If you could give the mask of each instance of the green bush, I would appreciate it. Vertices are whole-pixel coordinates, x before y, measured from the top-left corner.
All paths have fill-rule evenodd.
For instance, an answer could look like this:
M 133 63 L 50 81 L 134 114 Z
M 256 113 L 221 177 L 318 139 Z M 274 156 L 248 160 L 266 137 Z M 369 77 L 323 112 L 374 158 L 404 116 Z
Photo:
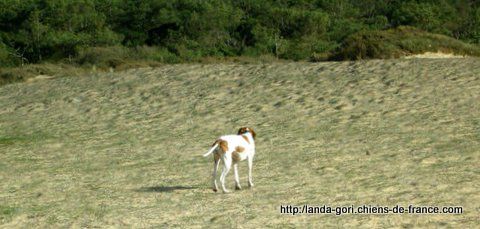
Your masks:
M 18 65 L 66 59 L 71 62 L 110 67 L 122 65 L 124 61 L 149 60 L 171 63 L 186 61 L 198 61 L 207 57 L 219 59 L 237 56 L 259 57 L 264 56 L 295 60 L 322 60 L 333 52 L 350 59 L 361 58 L 385 58 L 394 57 L 405 52 L 420 52 L 430 45 L 441 48 L 447 43 L 468 53 L 473 51 L 462 48 L 454 42 L 426 36 L 416 37 L 401 37 L 402 31 L 388 32 L 384 30 L 406 25 L 419 28 L 424 31 L 446 35 L 471 43 L 480 44 L 480 4 L 469 1 L 385 1 L 377 0 L 361 1 L 355 0 L 277 1 L 271 0 L 261 1 L 249 0 L 233 1 L 211 0 L 200 1 L 190 0 L 147 0 L 143 1 L 129 0 L 80 0 L 76 1 L 60 0 L 55 1 L 35 0 L 0 0 L 0 66 Z
M 78 57 L 76 57 L 75 62 L 81 65 L 95 65 L 99 67 L 115 67 L 121 64 L 130 59 L 131 59 L 130 55 L 131 51 L 127 48 L 122 46 L 113 46 L 109 47 L 92 47 L 84 49 L 79 51 Z
M 73 61 L 77 64 L 83 66 L 95 66 L 101 68 L 116 68 L 122 65 L 152 61 L 166 63 L 178 63 L 182 61 L 194 61 L 193 55 L 188 53 L 179 53 L 179 55 L 172 53 L 167 48 L 143 46 L 129 48 L 122 46 L 110 46 L 108 47 L 92 47 L 79 51 L 78 56 Z M 188 51 L 190 50 L 186 49 L 184 50 Z M 182 57 L 186 59 L 181 59 Z
M 14 63 L 11 56 L 10 51 L 7 46 L 0 42 L 0 66 L 12 66 Z
M 285 59 L 296 60 L 294 61 L 303 60 L 308 60 L 306 59 L 315 60 L 322 60 L 332 52 L 336 47 L 335 43 L 326 41 L 325 40 L 317 39 L 313 36 L 307 37 L 300 39 L 288 41 L 284 43 L 284 47 L 280 49 L 279 57 Z
M 156 61 L 164 63 L 179 63 L 180 61 L 179 57 L 165 48 L 145 46 L 135 47 L 135 58 L 138 60 L 143 60 Z

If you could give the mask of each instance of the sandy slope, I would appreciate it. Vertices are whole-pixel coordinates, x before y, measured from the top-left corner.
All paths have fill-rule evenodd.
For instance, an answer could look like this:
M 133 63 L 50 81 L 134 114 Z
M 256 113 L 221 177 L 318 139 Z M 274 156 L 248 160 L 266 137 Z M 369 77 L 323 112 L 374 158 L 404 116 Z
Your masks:
M 474 227 L 478 223 L 480 142 L 480 63 L 479 59 L 463 58 L 459 59 L 424 59 L 378 60 L 358 62 L 243 64 L 188 64 L 130 70 L 112 73 L 93 73 L 87 76 L 36 80 L 32 82 L 7 85 L 0 88 L 0 221 L 4 227 L 60 226 L 93 227 L 206 226 L 210 224 L 241 227 L 314 225 L 318 226 L 411 227 Z M 211 159 L 201 158 L 217 135 L 234 132 L 243 125 L 252 126 L 258 131 L 258 151 L 254 169 L 256 188 L 226 195 L 214 194 L 209 188 Z M 345 206 L 354 205 L 458 205 L 466 208 L 463 215 L 311 215 L 291 216 L 279 214 L 280 204 Z M 241 164 L 241 180 L 245 181 L 245 165 Z M 230 173 L 229 186 L 233 186 L 233 177 Z
M 426 53 L 411 55 L 403 57 L 407 59 L 414 58 L 422 58 L 435 59 L 454 58 L 466 58 L 467 56 L 460 55 L 456 55 L 451 53 L 435 52 L 424 52 Z

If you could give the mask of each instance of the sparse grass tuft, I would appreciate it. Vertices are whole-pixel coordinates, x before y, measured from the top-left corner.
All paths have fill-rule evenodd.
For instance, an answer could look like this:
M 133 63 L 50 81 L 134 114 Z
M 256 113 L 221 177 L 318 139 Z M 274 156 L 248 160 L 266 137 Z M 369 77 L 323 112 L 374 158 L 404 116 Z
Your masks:
M 28 143 L 36 142 L 45 140 L 52 137 L 47 135 L 40 132 L 36 132 L 29 135 L 17 135 L 1 136 L 0 134 L 0 146 L 5 145 L 21 144 Z
M 0 204 L 0 224 L 3 222 L 11 220 L 11 218 L 20 210 L 16 207 L 10 206 L 7 206 Z
M 26 138 L 17 136 L 15 137 L 8 137 L 0 136 L 0 145 L 9 145 L 14 144 L 20 142 L 22 142 L 26 140 Z

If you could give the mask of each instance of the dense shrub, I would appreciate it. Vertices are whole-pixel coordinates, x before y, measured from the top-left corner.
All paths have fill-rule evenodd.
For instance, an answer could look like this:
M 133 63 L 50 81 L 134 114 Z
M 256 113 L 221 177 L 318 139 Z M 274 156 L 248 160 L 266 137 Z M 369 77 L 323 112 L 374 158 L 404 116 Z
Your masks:
M 0 66 L 21 65 L 25 63 L 37 63 L 42 61 L 67 59 L 82 64 L 95 64 L 97 60 L 101 65 L 116 66 L 126 58 L 138 58 L 171 63 L 185 61 L 197 61 L 207 56 L 221 58 L 236 56 L 261 56 L 270 55 L 279 58 L 298 60 L 304 59 L 319 60 L 339 51 L 338 47 L 342 45 L 342 51 L 359 49 L 356 55 L 360 58 L 372 56 L 383 58 L 397 55 L 398 47 L 419 50 L 432 38 L 422 37 L 423 41 L 408 38 L 401 46 L 398 42 L 388 44 L 374 44 L 389 38 L 389 32 L 381 32 L 404 25 L 412 26 L 426 31 L 445 35 L 476 44 L 480 44 L 480 5 L 477 1 L 461 0 L 390 1 L 378 0 L 361 1 L 349 0 L 326 0 L 276 1 L 238 0 L 234 1 L 212 0 L 199 1 L 195 0 L 81 0 L 77 1 L 61 0 L 5 0 L 0 2 Z
M 6 45 L 1 42 L 0 43 L 0 61 L 1 65 L 0 66 L 10 66 L 14 64 L 14 61 L 12 56 L 11 51 Z

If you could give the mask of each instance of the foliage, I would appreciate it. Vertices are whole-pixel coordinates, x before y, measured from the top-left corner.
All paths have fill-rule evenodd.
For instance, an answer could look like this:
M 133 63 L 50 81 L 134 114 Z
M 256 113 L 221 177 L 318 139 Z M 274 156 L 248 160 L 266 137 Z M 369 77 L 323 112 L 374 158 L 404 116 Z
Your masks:
M 0 66 L 20 65 L 45 61 L 66 59 L 88 64 L 94 60 L 99 60 L 115 53 L 98 53 L 104 47 L 127 47 L 117 55 L 135 56 L 140 47 L 150 46 L 146 59 L 154 59 L 164 62 L 195 61 L 207 56 L 213 57 L 254 56 L 270 55 L 280 58 L 297 60 L 304 59 L 319 59 L 337 52 L 339 47 L 358 33 L 374 37 L 386 30 L 405 25 L 412 26 L 429 32 L 442 34 L 475 44 L 480 44 L 480 4 L 474 1 L 464 0 L 387 1 L 377 0 L 356 1 L 352 0 L 333 0 L 269 1 L 245 0 L 231 1 L 209 0 L 204 1 L 190 0 L 81 0 L 77 1 L 61 0 L 1 0 L 0 5 Z M 104 57 L 96 57 L 87 61 L 85 52 L 96 53 Z M 372 48 L 377 52 L 387 51 L 388 47 Z M 133 52 L 126 55 L 125 50 Z

